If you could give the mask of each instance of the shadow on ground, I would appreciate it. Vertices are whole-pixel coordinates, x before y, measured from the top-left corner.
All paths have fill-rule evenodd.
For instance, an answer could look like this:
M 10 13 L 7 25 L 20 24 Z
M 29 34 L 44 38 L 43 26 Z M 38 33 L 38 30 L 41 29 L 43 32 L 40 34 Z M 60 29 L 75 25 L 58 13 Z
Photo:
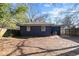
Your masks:
M 65 53 L 63 53 L 56 56 L 74 56 L 79 55 L 79 48 L 76 49 Z M 79 46 L 78 45 L 78 47 L 79 47 Z
M 77 43 L 79 43 L 79 36 L 60 36 L 61 38 L 73 41 Z
M 48 37 L 49 37 L 49 35 L 47 36 L 15 36 L 12 38 L 23 39 L 34 38 L 38 38 L 43 37 L 41 38 Z

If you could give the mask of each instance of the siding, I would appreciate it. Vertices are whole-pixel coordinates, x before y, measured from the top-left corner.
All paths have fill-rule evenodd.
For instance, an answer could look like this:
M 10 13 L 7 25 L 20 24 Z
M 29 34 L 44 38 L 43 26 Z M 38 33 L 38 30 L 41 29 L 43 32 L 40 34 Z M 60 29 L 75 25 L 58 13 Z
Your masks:
M 51 27 L 50 26 L 46 26 L 46 31 L 41 31 L 41 26 L 31 26 L 31 31 L 28 32 L 27 30 L 27 26 L 20 26 L 20 32 L 22 36 L 44 36 L 51 35 Z

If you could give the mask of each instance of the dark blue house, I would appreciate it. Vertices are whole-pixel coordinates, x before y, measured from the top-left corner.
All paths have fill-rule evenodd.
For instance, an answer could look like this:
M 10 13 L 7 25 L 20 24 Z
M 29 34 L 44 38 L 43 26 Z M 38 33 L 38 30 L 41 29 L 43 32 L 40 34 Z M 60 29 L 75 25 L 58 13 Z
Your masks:
M 60 26 L 52 25 L 54 24 L 41 23 L 26 23 L 28 24 L 24 24 L 20 25 L 20 34 L 23 36 L 46 36 L 54 34 L 56 34 L 60 35 Z

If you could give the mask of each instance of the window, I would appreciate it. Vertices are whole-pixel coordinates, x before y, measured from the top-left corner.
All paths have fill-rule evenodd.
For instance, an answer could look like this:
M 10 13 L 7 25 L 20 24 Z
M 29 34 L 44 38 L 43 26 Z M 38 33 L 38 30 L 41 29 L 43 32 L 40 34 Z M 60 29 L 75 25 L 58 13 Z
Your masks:
M 41 29 L 41 31 L 46 31 L 46 27 L 44 26 L 42 26 Z
M 27 26 L 27 31 L 30 31 L 30 26 Z

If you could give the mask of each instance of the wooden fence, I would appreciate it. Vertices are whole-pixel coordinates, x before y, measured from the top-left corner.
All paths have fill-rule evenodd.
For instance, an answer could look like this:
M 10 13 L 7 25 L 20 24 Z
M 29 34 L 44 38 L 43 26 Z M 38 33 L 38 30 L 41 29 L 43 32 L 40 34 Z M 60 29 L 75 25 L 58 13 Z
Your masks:
M 65 29 L 65 35 L 72 35 L 76 36 L 79 35 L 79 28 L 75 28 L 73 29 Z

